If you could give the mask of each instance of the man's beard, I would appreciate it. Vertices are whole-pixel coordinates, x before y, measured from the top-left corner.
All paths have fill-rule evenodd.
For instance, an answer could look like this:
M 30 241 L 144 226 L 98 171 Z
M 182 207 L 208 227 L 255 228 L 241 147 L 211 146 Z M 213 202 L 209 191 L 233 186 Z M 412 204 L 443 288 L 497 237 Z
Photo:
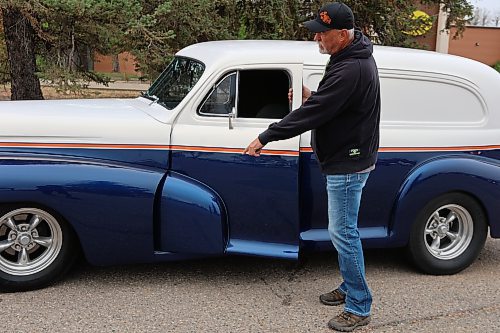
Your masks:
M 327 50 L 323 47 L 322 46 L 318 41 L 319 52 L 322 54 L 328 54 Z

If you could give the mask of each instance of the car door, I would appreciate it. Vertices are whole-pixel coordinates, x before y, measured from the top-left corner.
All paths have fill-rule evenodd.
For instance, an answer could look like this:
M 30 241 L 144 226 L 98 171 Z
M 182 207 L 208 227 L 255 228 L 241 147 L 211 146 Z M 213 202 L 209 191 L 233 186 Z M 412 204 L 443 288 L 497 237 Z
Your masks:
M 226 252 L 295 258 L 298 254 L 299 216 L 298 186 L 299 182 L 299 137 L 269 143 L 258 158 L 242 154 L 247 145 L 271 124 L 300 104 L 300 94 L 294 96 L 293 106 L 288 104 L 287 93 L 290 86 L 300 91 L 302 83 L 302 65 L 295 64 L 282 65 L 251 65 L 227 69 L 213 76 L 196 97 L 185 108 L 174 123 L 171 138 L 171 170 L 195 179 L 211 188 L 219 195 L 225 206 L 226 220 L 222 224 L 227 244 Z

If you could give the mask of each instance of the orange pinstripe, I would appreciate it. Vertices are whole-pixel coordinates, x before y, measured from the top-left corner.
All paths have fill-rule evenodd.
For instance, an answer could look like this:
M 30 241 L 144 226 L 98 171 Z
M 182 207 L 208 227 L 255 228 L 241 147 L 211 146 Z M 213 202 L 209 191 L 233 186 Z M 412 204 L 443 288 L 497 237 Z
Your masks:
M 243 149 L 239 148 L 212 147 L 194 146 L 170 145 L 140 144 L 109 144 L 87 143 L 40 143 L 18 142 L 0 142 L 0 147 L 12 147 L 25 148 L 29 147 L 36 148 L 83 148 L 106 149 L 160 149 L 186 151 L 212 152 L 229 153 L 242 153 Z M 483 146 L 466 146 L 444 147 L 383 147 L 379 148 L 379 152 L 427 152 L 450 151 L 464 151 L 493 150 L 500 149 L 500 145 L 487 145 Z M 299 152 L 292 150 L 274 150 L 264 149 L 261 154 L 268 155 L 283 155 L 298 156 Z M 304 153 L 313 152 L 312 148 L 308 147 L 301 147 L 300 152 Z

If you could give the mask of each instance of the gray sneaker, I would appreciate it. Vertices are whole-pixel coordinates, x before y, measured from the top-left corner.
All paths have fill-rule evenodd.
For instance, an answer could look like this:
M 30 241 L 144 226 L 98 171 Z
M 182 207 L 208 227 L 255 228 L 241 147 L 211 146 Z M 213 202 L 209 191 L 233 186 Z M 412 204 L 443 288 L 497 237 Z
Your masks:
M 339 305 L 345 303 L 345 294 L 338 289 L 333 290 L 333 291 L 320 295 L 319 300 L 320 298 L 320 302 L 326 305 L 333 306 Z
M 369 325 L 371 318 L 370 316 L 358 316 L 349 312 L 343 311 L 342 313 L 335 317 L 331 319 L 328 323 L 329 328 L 337 331 L 346 332 L 350 332 L 361 326 Z

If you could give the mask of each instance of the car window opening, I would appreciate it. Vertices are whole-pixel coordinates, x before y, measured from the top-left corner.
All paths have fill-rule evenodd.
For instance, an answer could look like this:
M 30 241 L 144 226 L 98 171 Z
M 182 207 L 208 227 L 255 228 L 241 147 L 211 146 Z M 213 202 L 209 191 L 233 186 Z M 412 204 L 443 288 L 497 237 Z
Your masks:
M 238 102 L 238 118 L 262 118 L 281 119 L 289 113 L 288 90 L 291 85 L 289 76 L 284 70 L 249 70 L 247 71 L 240 71 L 239 91 Z
M 280 119 L 287 115 L 290 111 L 288 99 L 288 90 L 291 85 L 291 81 L 289 76 L 285 70 L 243 70 L 238 72 L 234 72 L 227 74 L 217 83 L 204 100 L 198 111 L 200 115 L 215 116 L 225 116 L 232 112 L 233 107 L 236 105 L 236 114 L 237 118 L 257 118 Z

